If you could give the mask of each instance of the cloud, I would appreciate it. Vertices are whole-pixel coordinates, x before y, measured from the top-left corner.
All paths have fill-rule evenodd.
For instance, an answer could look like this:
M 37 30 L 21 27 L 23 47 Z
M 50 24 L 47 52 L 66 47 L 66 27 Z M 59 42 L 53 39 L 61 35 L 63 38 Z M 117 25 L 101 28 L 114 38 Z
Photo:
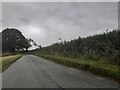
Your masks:
M 23 34 L 24 32 L 25 36 L 33 38 L 33 39 L 38 38 L 38 39 L 41 38 L 41 39 L 46 37 L 47 35 L 46 30 L 44 28 L 40 27 L 33 25 L 35 26 L 31 25 L 30 27 L 30 25 L 28 26 L 21 27 L 24 28 Z
M 91 1 L 87 0 L 18 0 L 20 1 L 16 0 L 0 0 L 3 2 L 119 2 L 119 0 L 89 0 Z
M 22 17 L 20 17 L 19 20 L 24 24 L 29 24 L 30 23 L 29 19 Z
M 93 2 L 37 2 L 39 3 L 33 2 L 8 2 L 4 2 L 3 5 L 2 10 L 3 15 L 2 20 L 3 18 L 3 28 L 9 27 L 13 27 L 18 28 L 22 31 L 25 36 L 28 37 L 33 38 L 37 43 L 43 45 L 41 46 L 46 46 L 51 44 L 54 42 L 58 42 L 58 38 L 61 37 L 66 40 L 70 40 L 79 37 L 79 36 L 84 37 L 105 31 L 107 28 L 113 29 L 117 28 L 118 24 L 117 22 L 118 20 L 118 9 L 117 2 Z

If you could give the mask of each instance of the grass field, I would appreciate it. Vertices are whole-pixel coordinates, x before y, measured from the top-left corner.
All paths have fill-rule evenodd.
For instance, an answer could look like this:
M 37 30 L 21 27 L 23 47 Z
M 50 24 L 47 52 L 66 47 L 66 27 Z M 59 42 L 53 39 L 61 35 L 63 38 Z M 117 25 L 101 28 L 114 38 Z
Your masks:
M 8 56 L 0 57 L 0 70 L 3 72 L 4 71 L 13 63 L 22 56 L 20 55 L 12 55 Z
M 86 70 L 92 72 L 103 76 L 108 77 L 110 78 L 118 81 L 120 78 L 120 72 L 119 67 L 118 65 L 114 65 L 101 62 L 102 61 L 88 60 L 82 60 L 78 58 L 73 58 L 60 56 L 50 55 L 39 55 L 39 54 L 36 56 L 40 56 L 46 59 L 48 59 L 64 65 L 75 68 L 80 69 Z

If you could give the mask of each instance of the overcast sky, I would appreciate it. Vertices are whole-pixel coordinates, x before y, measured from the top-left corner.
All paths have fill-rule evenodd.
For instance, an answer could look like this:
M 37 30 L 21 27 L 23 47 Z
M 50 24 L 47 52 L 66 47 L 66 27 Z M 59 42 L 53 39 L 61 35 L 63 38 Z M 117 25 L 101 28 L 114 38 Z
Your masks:
M 33 2 L 3 2 L 2 5 L 2 27 L 4 28 L 11 27 L 18 28 L 26 37 L 31 38 L 37 42 L 39 44 L 43 46 L 46 46 L 56 42 L 58 42 L 58 38 L 60 37 L 66 40 L 69 40 L 77 38 L 80 36 L 80 37 L 84 37 L 95 34 L 105 32 L 105 31 L 107 28 L 114 29 L 118 28 L 118 3 L 116 2 L 95 2 L 85 2 L 87 3 L 79 2 L 35 2 L 37 3 Z

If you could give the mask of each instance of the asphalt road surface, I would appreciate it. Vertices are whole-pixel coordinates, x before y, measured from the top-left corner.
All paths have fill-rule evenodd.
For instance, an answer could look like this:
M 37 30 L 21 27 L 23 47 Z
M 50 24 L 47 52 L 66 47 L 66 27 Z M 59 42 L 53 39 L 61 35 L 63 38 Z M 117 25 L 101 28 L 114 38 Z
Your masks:
M 70 68 L 63 66 L 51 61 L 44 59 L 41 58 L 33 55 L 24 55 L 23 57 L 18 60 L 7 69 L 2 75 L 2 79 L 3 85 L 2 83 L 3 88 L 117 88 L 118 86 L 118 84 L 116 82 L 108 80 L 98 76 L 91 74 L 91 73 L 80 70 L 75 70 L 77 69 Z

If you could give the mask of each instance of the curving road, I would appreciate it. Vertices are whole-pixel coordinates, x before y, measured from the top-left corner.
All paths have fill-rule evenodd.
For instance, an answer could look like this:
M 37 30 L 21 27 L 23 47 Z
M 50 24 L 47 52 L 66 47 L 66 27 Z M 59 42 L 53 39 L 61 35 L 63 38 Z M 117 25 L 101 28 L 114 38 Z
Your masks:
M 118 86 L 119 85 L 115 82 L 108 80 L 105 79 L 101 77 L 94 75 L 90 73 L 79 70 L 78 72 L 78 70 L 66 67 L 42 58 L 32 55 L 24 55 L 23 57 L 18 60 L 7 69 L 2 75 L 3 88 L 117 88 Z

